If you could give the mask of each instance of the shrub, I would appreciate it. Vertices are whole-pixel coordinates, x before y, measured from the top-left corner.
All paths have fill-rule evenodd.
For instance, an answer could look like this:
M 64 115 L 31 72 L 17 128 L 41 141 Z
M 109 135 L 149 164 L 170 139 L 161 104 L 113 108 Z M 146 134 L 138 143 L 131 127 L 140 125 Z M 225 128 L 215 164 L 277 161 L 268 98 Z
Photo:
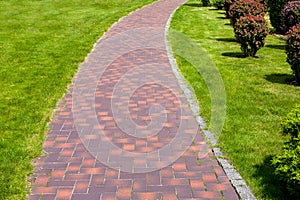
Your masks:
M 264 7 L 267 12 L 267 1 L 269 0 L 257 0 L 257 2 L 261 3 Z
M 272 159 L 272 165 L 274 166 L 275 170 L 275 174 L 282 182 L 286 184 L 286 187 L 292 197 L 293 195 L 297 200 L 300 196 L 300 144 L 299 140 L 294 140 L 286 144 L 283 148 L 283 152 Z
M 210 0 L 202 0 L 202 6 L 206 6 L 204 7 L 209 6 L 210 6 Z
M 298 105 L 294 107 L 290 113 L 283 119 L 281 123 L 282 127 L 282 131 L 284 135 L 289 135 L 293 138 L 297 138 L 299 137 L 300 127 L 300 105 Z
M 275 168 L 275 175 L 277 175 L 279 179 L 285 183 L 287 188 L 291 195 L 298 199 L 300 196 L 300 140 L 299 136 L 300 128 L 300 105 L 296 105 L 291 111 L 281 122 L 282 127 L 282 131 L 284 135 L 290 135 L 291 137 L 290 141 L 283 147 L 283 152 L 280 154 L 275 156 L 272 160 L 272 164 Z
M 290 0 L 268 0 L 267 5 L 270 17 L 270 20 L 272 25 L 275 29 L 276 32 L 282 33 L 282 30 L 280 29 L 281 19 L 281 11 L 283 10 L 284 6 L 287 2 L 292 1 Z
M 289 2 L 285 5 L 283 10 L 281 12 L 281 24 L 280 29 L 281 29 L 283 33 L 285 33 L 292 27 L 299 23 L 300 23 L 300 1 L 292 1 L 294 2 Z
M 254 57 L 259 49 L 264 46 L 265 42 L 265 39 L 269 32 L 268 25 L 267 21 L 265 20 L 263 16 L 258 16 L 246 15 L 248 16 L 243 16 L 238 19 L 234 25 L 234 28 L 235 36 L 237 40 L 241 45 L 241 49 L 243 52 L 245 57 L 252 56 Z
M 213 4 L 213 6 L 217 8 L 219 10 L 223 9 L 224 7 L 224 0 L 215 0 Z
M 230 7 L 234 2 L 234 0 L 224 0 L 224 8 L 226 12 L 226 17 L 229 18 L 230 18 L 229 13 Z
M 300 57 L 299 53 L 300 47 L 300 23 L 295 26 L 291 28 L 291 29 L 288 33 L 286 49 L 287 58 L 287 62 L 290 64 L 291 68 L 293 71 L 294 72 L 296 85 L 300 85 Z
M 231 23 L 234 25 L 237 20 L 238 19 L 242 16 L 250 15 L 257 16 L 261 15 L 265 15 L 266 11 L 265 7 L 260 3 L 254 0 L 237 0 L 230 6 L 229 11 L 229 16 L 231 20 Z

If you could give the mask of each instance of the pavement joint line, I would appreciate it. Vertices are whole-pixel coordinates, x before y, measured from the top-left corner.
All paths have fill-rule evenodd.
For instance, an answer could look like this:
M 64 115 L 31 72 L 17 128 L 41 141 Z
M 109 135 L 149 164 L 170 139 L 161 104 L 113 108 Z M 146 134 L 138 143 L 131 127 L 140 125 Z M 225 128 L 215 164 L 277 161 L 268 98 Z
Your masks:
M 123 188 L 122 192 L 124 192 L 123 184 L 123 180 L 127 179 L 121 177 L 125 175 L 119 169 L 116 174 L 108 167 L 103 166 L 101 163 L 98 166 L 94 158 L 86 157 L 86 154 L 82 154 L 82 149 L 77 152 L 76 147 L 68 145 L 62 146 L 61 142 L 58 142 L 58 144 L 63 151 L 69 148 L 75 148 L 73 154 L 74 158 L 82 156 L 84 158 L 87 158 L 95 162 L 94 163 L 92 168 L 89 164 L 86 169 L 104 168 L 103 181 L 98 179 L 102 177 L 98 177 L 97 183 L 91 183 L 97 180 L 94 180 L 94 175 L 92 171 L 87 173 L 83 171 L 79 177 L 78 174 L 69 173 L 65 178 L 67 171 L 64 172 L 64 181 L 74 182 L 74 184 L 68 186 L 68 185 L 53 186 L 53 188 L 47 188 L 43 187 L 39 188 L 35 186 L 35 191 L 37 192 L 32 193 L 32 197 L 34 200 L 36 196 L 46 191 L 50 191 L 51 195 L 55 193 L 51 190 L 57 188 L 55 195 L 58 199 L 58 191 L 60 195 L 67 195 L 69 190 L 64 190 L 73 187 L 72 194 L 72 199 L 82 199 L 83 196 L 85 200 L 86 199 L 105 198 L 114 196 L 114 199 L 119 197 L 119 188 Z M 185 190 L 190 185 L 183 184 L 182 180 L 189 180 L 190 175 L 187 175 L 186 172 L 201 172 L 201 169 L 197 168 L 198 166 L 192 163 L 188 165 L 195 168 L 191 169 L 184 169 L 187 171 L 181 171 L 182 160 L 176 165 L 173 164 L 177 162 L 175 162 L 169 165 L 166 172 L 170 171 L 172 178 L 165 174 L 165 177 L 162 176 L 162 169 L 160 169 L 159 174 L 159 186 L 162 186 L 162 190 L 165 187 L 170 187 L 174 189 L 174 194 L 176 199 L 182 199 L 181 197 Z M 192 107 L 199 111 L 199 106 L 197 101 L 190 103 L 189 99 L 194 99 L 194 93 L 190 90 L 185 81 L 182 77 L 177 66 L 177 71 L 174 71 L 174 64 L 176 67 L 176 63 L 175 58 L 172 65 L 169 55 L 170 51 L 166 39 L 167 31 L 169 27 L 170 21 L 175 11 L 181 6 L 177 5 L 175 9 L 170 12 L 169 11 L 167 16 L 165 15 L 168 20 L 166 24 L 163 24 L 164 34 L 165 38 L 163 38 L 166 49 L 166 53 L 169 59 L 169 64 L 177 79 L 176 72 L 180 78 L 181 76 L 181 83 L 178 88 L 181 93 L 181 85 L 185 85 L 185 90 L 183 90 L 184 94 L 179 96 L 188 96 L 188 100 L 192 114 L 198 123 L 201 122 L 204 128 L 206 124 L 205 121 L 199 116 L 197 112 L 195 114 Z M 58 126 L 53 130 L 58 133 L 54 133 L 54 138 L 57 138 L 57 134 L 62 133 L 68 131 L 68 126 L 64 127 L 64 122 L 62 123 L 61 120 L 65 120 L 66 117 L 60 116 L 59 112 L 69 112 L 68 104 L 68 100 L 66 100 L 66 96 L 62 96 L 61 102 L 60 99 L 56 107 L 58 108 L 53 111 L 53 117 L 57 117 L 59 119 L 57 123 L 62 124 L 59 130 L 56 130 Z M 121 18 L 110 27 L 97 41 L 91 51 L 86 57 L 83 63 L 79 64 L 79 68 L 84 65 L 89 65 L 89 62 L 93 63 L 93 60 L 89 60 L 91 54 L 95 54 L 94 50 L 96 50 L 96 45 L 103 40 L 110 36 L 109 31 L 123 21 L 127 17 L 133 13 L 146 7 L 159 2 L 166 2 L 166 0 L 162 0 L 153 2 L 138 9 Z M 134 182 L 143 176 L 138 176 L 130 177 L 129 175 L 129 180 L 132 180 L 131 189 L 132 187 L 130 199 L 143 198 L 150 195 L 158 196 L 162 199 L 163 194 L 169 194 L 171 193 L 164 193 L 165 190 L 155 192 L 155 191 L 150 192 L 147 188 L 145 192 L 139 191 L 134 191 L 133 187 Z M 76 186 L 76 182 L 88 182 L 89 187 L 82 197 L 79 193 L 74 193 Z M 235 191 L 232 183 L 231 185 L 227 178 L 220 182 L 220 183 L 230 185 L 230 190 L 225 190 L 234 195 L 234 199 L 238 199 L 237 191 L 245 192 L 247 188 L 242 187 Z M 53 168 L 56 162 L 59 166 L 64 160 L 51 161 L 52 157 L 50 157 L 50 160 L 42 160 L 40 168 L 42 169 L 44 166 Z M 218 182 L 217 178 L 219 176 L 215 170 L 211 174 L 207 174 L 205 180 L 202 180 L 203 184 L 210 183 L 211 180 Z M 70 163 L 75 162 L 70 160 L 71 161 L 67 161 L 68 166 L 54 167 L 57 172 L 58 179 L 52 180 L 52 183 L 58 182 L 61 175 L 61 171 L 68 168 Z M 210 161 L 205 160 L 212 166 L 218 164 L 218 167 L 223 168 L 217 157 L 210 153 L 209 156 Z M 191 192 L 191 195 L 198 199 L 202 195 L 201 199 L 205 198 L 213 192 L 208 191 L 204 192 L 198 191 L 198 193 L 193 195 Z M 107 187 L 108 191 L 104 190 L 97 191 L 97 194 L 95 189 L 99 186 L 100 182 L 103 184 L 104 188 Z M 41 172 L 37 172 L 39 167 L 36 167 L 36 172 L 34 173 L 37 177 L 42 175 Z M 243 180 L 237 179 L 236 184 L 242 185 L 244 184 Z M 226 195 L 221 191 L 215 193 L 221 200 L 221 194 Z M 65 141 L 65 144 L 72 144 L 76 143 L 76 141 Z M 196 159 L 196 155 L 192 156 L 188 155 L 184 157 Z M 184 177 L 181 176 L 177 177 L 177 173 L 182 173 L 180 172 L 184 173 Z M 71 83 L 70 89 L 65 95 L 72 93 L 70 92 L 72 85 Z M 225 169 L 220 176 L 229 176 L 224 173 Z M 114 182 L 116 184 L 110 184 L 106 185 L 106 181 L 113 183 Z M 72 84 L 76 78 L 77 74 L 73 77 Z M 52 126 L 56 124 L 56 122 L 51 122 Z M 201 135 L 201 142 L 205 143 Z M 145 183 L 145 187 L 149 186 L 149 183 Z M 233 199 L 233 197 L 226 197 L 226 199 Z M 180 184 L 178 185 L 168 185 L 168 183 L 173 184 Z M 82 166 L 84 159 L 83 159 L 80 162 Z M 186 166 L 188 166 L 187 160 L 185 160 Z M 158 186 L 152 182 L 150 185 L 154 184 L 153 186 Z M 177 2 L 175 1 L 170 0 L 170 2 Z M 122 33 L 122 28 L 119 32 Z M 53 152 L 54 155 L 58 152 Z M 162 13 L 158 12 L 158 14 L 164 14 Z M 202 135 L 201 132 L 197 134 Z M 193 144 L 197 146 L 200 144 Z M 50 151 L 48 155 L 52 154 Z M 189 109 L 188 105 L 185 106 Z M 147 177 L 152 175 L 148 174 Z M 172 12 L 172 15 L 168 14 Z M 211 152 L 214 152 L 213 148 Z M 221 156 L 224 154 L 218 154 Z M 46 190 L 44 189 L 52 189 L 50 190 Z M 109 177 L 108 173 L 111 174 Z M 156 182 L 156 179 L 153 181 Z

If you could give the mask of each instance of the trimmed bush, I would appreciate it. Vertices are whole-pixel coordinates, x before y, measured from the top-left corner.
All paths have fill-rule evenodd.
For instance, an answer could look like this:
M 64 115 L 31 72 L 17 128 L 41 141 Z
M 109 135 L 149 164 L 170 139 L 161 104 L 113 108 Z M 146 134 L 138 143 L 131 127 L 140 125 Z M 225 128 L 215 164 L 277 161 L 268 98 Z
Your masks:
M 299 199 L 300 195 L 300 144 L 299 140 L 294 140 L 286 144 L 283 148 L 283 152 L 272 159 L 272 164 L 275 168 L 275 174 L 278 178 L 280 180 L 285 184 L 286 184 L 286 187 L 290 194 L 290 196 L 295 197 L 291 199 Z
M 209 6 L 210 6 L 210 0 L 202 0 L 202 6 L 206 7 Z
M 265 39 L 269 32 L 268 25 L 267 21 L 265 20 L 263 16 L 258 16 L 246 15 L 248 16 L 243 16 L 238 19 L 234 25 L 234 30 L 235 36 L 237 40 L 241 45 L 241 50 L 243 51 L 244 57 L 246 57 L 250 56 L 255 57 L 256 54 L 259 49 L 264 46 L 265 42 Z
M 238 19 L 243 16 L 250 15 L 257 16 L 262 15 L 263 17 L 266 13 L 266 8 L 260 3 L 254 0 L 236 0 L 230 7 L 229 12 L 229 16 L 231 20 L 231 23 L 234 25 L 237 20 Z
M 291 1 L 293 2 L 288 2 L 284 7 L 284 8 L 281 12 L 281 22 L 280 31 L 281 29 L 283 33 L 286 33 L 292 27 L 299 23 L 300 23 L 300 1 Z
M 257 2 L 261 3 L 264 7 L 267 12 L 267 1 L 269 0 L 257 0 Z
M 281 123 L 282 129 L 283 134 L 285 135 L 289 135 L 293 138 L 297 138 L 299 137 L 300 127 L 300 105 L 296 105 L 287 116 L 283 119 Z
M 287 117 L 283 119 L 281 123 L 283 128 L 283 134 L 292 136 L 290 140 L 283 148 L 283 152 L 280 154 L 275 156 L 272 160 L 272 164 L 275 168 L 275 174 L 282 182 L 286 184 L 286 187 L 292 197 L 298 199 L 300 196 L 300 140 L 299 136 L 300 126 L 300 105 L 296 105 L 291 111 L 287 116 Z
M 230 7 L 234 2 L 234 0 L 225 0 L 224 3 L 224 8 L 226 12 L 226 18 L 230 18 L 229 13 Z
M 291 28 L 291 29 L 288 33 L 286 49 L 287 58 L 287 62 L 290 64 L 291 68 L 293 71 L 294 72 L 296 85 L 300 85 L 300 57 L 299 53 L 300 47 L 300 23 L 295 26 Z
M 282 33 L 283 31 L 281 29 L 281 11 L 282 11 L 284 7 L 287 2 L 292 1 L 290 0 L 268 0 L 267 2 L 268 12 L 269 10 L 270 20 L 272 25 L 275 29 L 276 32 Z

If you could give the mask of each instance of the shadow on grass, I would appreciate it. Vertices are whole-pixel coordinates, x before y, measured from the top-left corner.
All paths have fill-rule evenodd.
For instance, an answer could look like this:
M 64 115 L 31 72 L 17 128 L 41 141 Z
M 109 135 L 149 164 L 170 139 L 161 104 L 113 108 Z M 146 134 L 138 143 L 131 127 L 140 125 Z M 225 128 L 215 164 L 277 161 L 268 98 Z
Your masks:
M 227 42 L 238 42 L 233 38 L 217 38 L 216 40 L 218 41 Z
M 202 7 L 202 4 L 200 3 L 187 3 L 185 4 L 184 5 L 184 6 L 197 7 Z
M 216 17 L 219 19 L 228 19 L 225 17 Z
M 244 56 L 242 52 L 225 52 L 221 54 L 223 56 L 237 58 L 244 58 Z
M 266 45 L 265 47 L 269 48 L 278 49 L 284 50 L 285 49 L 285 45 Z
M 283 187 L 283 183 L 278 180 L 277 176 L 274 175 L 274 168 L 271 164 L 272 156 L 267 156 L 264 160 L 264 162 L 260 165 L 256 165 L 255 167 L 255 171 L 254 176 L 261 181 L 262 192 L 264 196 L 263 199 L 281 200 L 285 200 L 290 199 L 286 196 L 287 192 Z
M 275 83 L 286 84 L 290 84 L 293 80 L 294 82 L 294 76 L 290 74 L 284 74 L 276 73 L 272 73 L 274 74 L 266 75 L 265 74 L 265 79 L 270 82 Z

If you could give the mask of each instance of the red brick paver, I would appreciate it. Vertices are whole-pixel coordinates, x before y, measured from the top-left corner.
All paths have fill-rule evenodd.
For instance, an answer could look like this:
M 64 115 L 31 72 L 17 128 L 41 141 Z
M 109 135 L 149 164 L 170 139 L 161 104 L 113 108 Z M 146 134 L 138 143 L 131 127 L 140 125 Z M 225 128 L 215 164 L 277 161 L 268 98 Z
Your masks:
M 132 173 L 112 168 L 99 161 L 86 147 L 75 125 L 72 109 L 73 98 L 72 93 L 74 87 L 73 83 L 57 110 L 44 143 L 44 150 L 47 154 L 36 161 L 34 174 L 32 176 L 32 190 L 28 199 L 32 200 L 37 199 L 101 200 L 108 199 L 160 199 L 238 199 L 236 192 L 210 150 L 200 158 L 197 153 L 201 151 L 201 146 L 205 145 L 204 139 L 200 132 L 197 133 L 191 146 L 177 159 L 166 166 L 159 167 L 160 163 L 155 166 L 159 169 L 143 173 Z M 144 48 L 128 52 L 118 57 L 104 70 L 96 88 L 94 98 L 95 111 L 99 124 L 94 130 L 101 129 L 104 137 L 103 141 L 111 142 L 117 147 L 127 152 L 149 153 L 159 150 L 173 140 L 179 128 L 180 119 L 178 119 L 182 108 L 191 115 L 181 116 L 184 120 L 195 120 L 190 111 L 179 86 L 168 80 L 176 79 L 171 69 L 166 51 L 162 49 Z M 114 99 L 113 92 L 120 79 L 130 72 L 140 74 L 138 66 L 151 62 L 161 67 L 157 69 L 147 65 L 145 80 L 160 74 L 166 81 L 164 85 L 153 83 L 147 83 L 136 89 L 128 101 L 128 110 L 134 123 L 141 127 L 151 125 L 151 118 L 149 114 L 149 110 L 153 104 L 163 105 L 167 120 L 155 136 L 145 129 L 141 131 L 146 137 L 135 137 L 121 130 L 115 121 L 110 105 Z M 157 28 L 162 31 L 157 36 L 156 44 L 165 44 L 163 31 L 172 12 L 186 0 L 161 0 L 132 13 L 119 21 L 105 35 L 102 40 L 129 30 L 146 27 Z M 105 57 L 98 56 L 104 51 L 108 51 L 108 57 L 118 51 L 123 51 L 129 44 L 124 45 L 123 49 L 119 47 L 104 50 L 100 40 L 83 65 L 89 68 L 100 66 Z M 129 35 L 130 38 L 147 45 L 147 37 L 138 35 Z M 133 161 L 135 166 L 147 167 L 150 163 L 145 160 L 139 159 Z M 118 155 L 119 151 L 110 149 L 106 164 L 112 163 L 111 156 Z M 87 141 L 97 141 L 97 135 L 91 133 L 84 136 Z M 127 79 L 125 86 L 121 86 L 123 91 L 128 90 L 135 80 Z M 95 74 L 91 73 L 86 79 L 87 82 L 95 78 Z M 116 106 L 122 108 L 127 105 L 122 102 L 117 102 Z M 192 134 L 193 130 L 185 129 L 182 134 Z M 80 119 L 84 123 L 91 116 Z M 80 76 L 81 70 L 73 80 Z M 83 105 L 82 110 L 86 109 Z

